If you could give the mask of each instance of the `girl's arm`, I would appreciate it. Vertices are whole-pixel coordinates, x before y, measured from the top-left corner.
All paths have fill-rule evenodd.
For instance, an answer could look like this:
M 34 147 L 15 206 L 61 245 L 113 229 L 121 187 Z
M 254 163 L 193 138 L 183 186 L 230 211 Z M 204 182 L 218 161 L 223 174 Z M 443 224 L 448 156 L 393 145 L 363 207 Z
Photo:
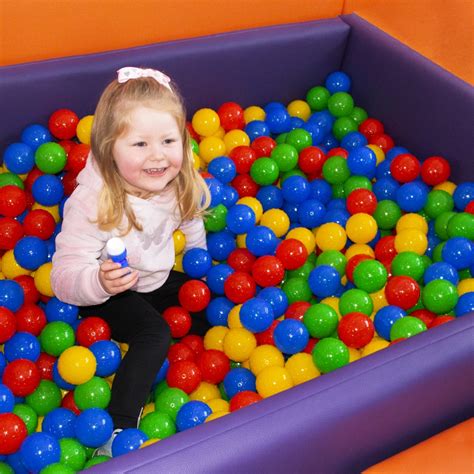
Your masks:
M 206 236 L 203 219 L 201 218 L 196 218 L 191 220 L 183 221 L 179 228 L 185 235 L 186 239 L 185 251 L 194 248 L 200 248 L 207 249 Z

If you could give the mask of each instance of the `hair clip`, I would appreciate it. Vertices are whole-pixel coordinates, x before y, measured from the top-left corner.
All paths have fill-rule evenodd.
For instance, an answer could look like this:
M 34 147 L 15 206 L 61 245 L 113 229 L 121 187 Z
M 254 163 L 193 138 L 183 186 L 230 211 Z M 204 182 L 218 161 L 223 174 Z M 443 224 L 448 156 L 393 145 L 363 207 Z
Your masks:
M 155 79 L 157 82 L 166 87 L 171 91 L 172 91 L 170 84 L 171 80 L 169 77 L 160 71 L 152 69 L 145 69 L 134 67 L 124 67 L 117 71 L 118 75 L 118 79 L 117 79 L 119 83 L 124 83 L 131 79 L 134 79 L 148 77 Z

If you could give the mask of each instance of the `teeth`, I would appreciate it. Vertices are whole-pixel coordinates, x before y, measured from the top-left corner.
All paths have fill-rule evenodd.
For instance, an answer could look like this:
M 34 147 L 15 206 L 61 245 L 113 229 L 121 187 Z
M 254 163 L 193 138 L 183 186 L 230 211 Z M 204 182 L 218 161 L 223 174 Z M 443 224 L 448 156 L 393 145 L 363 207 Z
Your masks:
M 166 168 L 152 168 L 144 170 L 148 173 L 159 173 L 163 172 Z

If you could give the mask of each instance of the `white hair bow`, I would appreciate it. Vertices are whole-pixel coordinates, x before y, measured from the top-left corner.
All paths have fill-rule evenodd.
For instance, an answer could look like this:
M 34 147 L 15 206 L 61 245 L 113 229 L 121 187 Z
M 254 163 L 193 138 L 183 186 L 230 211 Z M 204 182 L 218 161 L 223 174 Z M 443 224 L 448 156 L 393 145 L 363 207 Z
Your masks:
M 171 91 L 172 91 L 170 84 L 171 80 L 169 77 L 160 71 L 152 69 L 145 69 L 134 67 L 125 67 L 117 70 L 118 76 L 118 83 L 124 83 L 131 79 L 134 79 L 146 77 L 150 77 L 156 80 L 157 82 L 166 87 Z

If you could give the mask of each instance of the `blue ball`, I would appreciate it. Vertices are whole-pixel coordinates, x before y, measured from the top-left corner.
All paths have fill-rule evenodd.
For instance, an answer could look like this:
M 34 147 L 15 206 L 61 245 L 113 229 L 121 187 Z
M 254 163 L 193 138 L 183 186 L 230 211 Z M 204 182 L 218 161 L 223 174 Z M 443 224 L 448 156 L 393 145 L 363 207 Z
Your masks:
M 288 112 L 286 108 L 283 104 L 277 102 L 273 102 L 268 104 L 263 108 L 266 114 L 265 121 L 269 129 L 272 134 L 279 134 L 287 132 L 291 130 L 291 117 Z M 250 124 L 254 122 L 250 122 Z
M 121 360 L 121 350 L 115 342 L 108 340 L 103 340 L 94 343 L 88 348 L 91 350 L 95 357 L 97 364 L 95 375 L 101 377 L 108 377 L 118 370 Z
M 38 472 L 46 466 L 60 461 L 61 453 L 59 442 L 56 438 L 48 434 L 39 432 L 29 435 L 23 442 L 20 449 L 20 456 L 25 467 L 32 472 Z
M 322 128 L 315 122 L 314 122 L 309 121 L 305 123 L 299 128 L 301 128 L 307 131 L 311 136 L 313 145 L 318 145 L 324 139 L 325 133 L 324 129 Z
M 281 288 L 275 287 L 266 287 L 259 291 L 258 297 L 264 300 L 269 303 L 273 311 L 274 317 L 277 318 L 283 315 L 287 309 L 289 304 L 288 298 L 284 292 Z
M 194 248 L 187 250 L 183 257 L 182 263 L 184 272 L 192 278 L 201 278 L 205 276 L 212 266 L 212 260 L 211 256 L 207 250 L 200 248 Z
M 227 259 L 230 253 L 236 248 L 236 244 L 234 235 L 229 231 L 224 230 L 219 232 L 211 233 L 207 234 L 207 247 L 210 254 L 213 260 L 219 261 L 223 261 Z
M 215 207 L 222 203 L 222 189 L 223 185 L 218 179 L 214 178 L 205 178 L 205 182 L 208 187 L 211 197 L 210 207 Z
M 68 304 L 61 301 L 57 297 L 53 297 L 48 300 L 45 307 L 45 311 L 46 317 L 48 322 L 58 321 L 62 321 L 71 324 L 75 322 L 78 318 L 79 313 L 79 309 L 77 306 Z
M 264 211 L 274 208 L 281 208 L 283 204 L 283 196 L 281 190 L 276 186 L 270 185 L 261 187 L 257 193 L 256 197 L 260 202 Z
M 238 393 L 244 391 L 256 391 L 256 378 L 254 374 L 249 370 L 245 368 L 232 368 L 226 375 L 223 382 L 225 392 L 229 399 Z
M 309 341 L 309 333 L 304 324 L 300 321 L 292 319 L 285 319 L 276 326 L 273 334 L 276 347 L 285 354 L 295 354 L 304 350 Z
M 441 279 L 449 281 L 455 285 L 459 284 L 459 277 L 457 271 L 451 264 L 444 262 L 436 262 L 431 265 L 426 269 L 423 277 L 425 285 L 431 281 Z
M 444 261 L 452 265 L 457 270 L 462 270 L 470 267 L 474 262 L 474 243 L 469 239 L 462 237 L 454 237 L 447 240 L 442 250 L 441 254 Z
M 113 422 L 111 417 L 106 410 L 98 408 L 90 408 L 83 411 L 77 416 L 75 424 L 75 434 L 78 441 L 88 447 L 96 448 L 106 443 L 112 435 L 113 429 Z
M 318 126 L 321 130 L 323 137 L 323 141 L 331 132 L 332 128 L 335 121 L 335 117 L 333 117 L 331 113 L 327 110 L 316 112 L 311 115 L 308 121 L 308 123 L 314 124 Z
M 300 204 L 292 203 L 285 201 L 282 207 L 282 209 L 288 216 L 290 220 L 290 223 L 299 223 L 298 211 L 299 205 Z
M 454 203 L 456 208 L 461 211 L 464 211 L 467 205 L 470 201 L 474 200 L 474 182 L 463 182 L 457 186 L 453 194 Z
M 357 175 L 364 176 L 370 179 L 374 178 L 376 173 L 377 162 L 375 153 L 371 149 L 367 147 L 360 147 L 348 152 L 350 153 L 347 158 L 347 164 L 350 171 L 352 175 Z
M 159 370 L 157 374 L 153 383 L 153 386 L 155 386 L 161 382 L 166 379 L 167 374 L 169 367 L 170 364 L 168 358 L 166 358 Z
M 27 236 L 20 239 L 16 244 L 14 248 L 14 256 L 18 264 L 22 267 L 29 270 L 36 270 L 47 261 L 48 251 L 45 241 L 35 236 Z
M 422 210 L 426 203 L 428 195 L 428 191 L 426 186 L 418 182 L 413 181 L 403 184 L 396 192 L 396 199 L 397 203 L 401 209 L 406 212 L 418 212 Z
M 52 374 L 54 383 L 63 390 L 74 390 L 76 386 L 72 384 L 65 381 L 59 373 L 58 368 L 58 363 L 56 359 L 53 366 L 53 370 Z
M 384 339 L 390 342 L 390 332 L 393 325 L 397 320 L 402 318 L 402 317 L 406 316 L 406 312 L 401 308 L 397 306 L 392 305 L 388 305 L 378 310 L 374 318 L 374 323 L 375 329 L 378 335 Z
M 432 258 L 435 247 L 440 243 L 441 243 L 441 239 L 436 236 L 437 235 L 433 235 L 427 234 L 428 240 L 428 244 L 427 249 L 425 253 L 429 258 Z
M 335 295 L 341 286 L 341 277 L 338 271 L 333 267 L 329 265 L 321 265 L 316 267 L 311 271 L 308 279 L 308 283 L 313 294 L 322 299 L 331 296 Z
M 249 230 L 246 236 L 246 245 L 248 249 L 251 253 L 257 257 L 265 255 L 272 255 L 274 254 L 279 243 L 279 240 L 271 229 L 265 226 L 256 226 Z
M 17 359 L 27 359 L 36 362 L 40 354 L 40 344 L 37 338 L 32 334 L 25 332 L 16 332 L 9 340 L 5 342 L 4 349 L 4 353 L 8 361 L 10 362 Z
M 17 451 L 17 452 L 8 456 L 6 460 L 7 464 L 13 468 L 15 474 L 30 474 L 30 473 L 23 464 L 22 459 L 20 454 L 20 450 Z
M 388 151 L 385 156 L 385 161 L 391 162 L 395 157 L 401 154 L 408 153 L 410 152 L 407 149 L 403 147 L 395 146 Z
M 3 375 L 4 370 L 7 364 L 7 362 L 5 356 L 3 352 L 0 352 L 0 381 Z
M 74 425 L 75 427 L 76 414 L 70 410 L 65 408 L 56 408 L 45 415 L 42 424 L 42 431 L 58 439 L 67 438 L 72 438 L 75 436 L 75 432 Z
M 351 87 L 351 80 L 349 76 L 345 73 L 341 71 L 336 71 L 329 74 L 326 79 L 325 84 L 326 87 L 331 94 L 338 92 L 349 92 Z
M 226 223 L 229 230 L 236 234 L 244 234 L 248 232 L 251 228 L 255 226 L 256 220 L 255 212 L 248 206 L 243 204 L 236 204 L 228 210 L 226 217 Z
M 228 316 L 234 305 L 232 302 L 225 297 L 218 297 L 212 299 L 206 309 L 206 316 L 208 321 L 211 326 L 227 326 Z
M 469 313 L 474 312 L 474 292 L 468 292 L 461 295 L 456 305 L 454 310 L 457 317 L 465 315 Z
M 308 199 L 299 204 L 298 211 L 298 218 L 300 223 L 304 226 L 308 228 L 312 228 L 320 226 L 322 224 L 326 211 L 325 207 L 319 200 L 315 199 Z
M 333 222 L 337 223 L 343 227 L 345 227 L 346 224 L 348 219 L 350 218 L 350 214 L 347 210 L 343 209 L 332 209 L 328 211 L 327 211 L 324 216 L 322 222 L 322 224 L 326 223 Z
M 282 186 L 282 191 L 283 197 L 287 202 L 294 203 L 301 203 L 309 198 L 310 192 L 310 188 L 308 180 L 300 176 L 295 175 L 289 177 L 283 181 Z
M 24 293 L 22 288 L 20 284 L 13 280 L 0 280 L 0 306 L 3 306 L 10 310 L 14 312 L 18 311 L 24 302 Z
M 3 161 L 9 171 L 16 174 L 24 174 L 29 173 L 35 164 L 34 150 L 28 145 L 24 143 L 13 143 L 6 148 L 3 157 Z
M 326 152 L 334 148 L 336 148 L 340 146 L 339 142 L 334 136 L 331 132 L 325 136 L 325 137 L 321 143 L 320 148 L 325 152 Z
M 55 175 L 45 174 L 38 177 L 35 181 L 32 187 L 32 194 L 34 199 L 40 204 L 46 206 L 53 206 L 60 203 L 64 195 L 64 189 L 60 179 Z
M 367 138 L 363 134 L 359 132 L 354 131 L 348 133 L 342 138 L 341 142 L 341 146 L 349 152 L 356 149 L 368 144 Z
M 330 184 L 326 181 L 322 179 L 316 179 L 309 182 L 310 189 L 310 194 L 309 199 L 315 199 L 319 200 L 322 204 L 327 205 L 331 201 L 332 197 L 332 188 Z M 280 205 L 276 207 L 281 207 Z
M 222 188 L 222 204 L 229 209 L 231 207 L 236 204 L 239 198 L 237 191 L 232 186 L 228 185 L 223 185 Z
M 339 209 L 340 210 L 347 210 L 346 203 L 345 199 L 341 198 L 335 198 L 331 200 L 331 201 L 327 206 L 327 210 Z
M 226 264 L 223 263 L 212 266 L 207 273 L 206 278 L 206 282 L 211 291 L 215 294 L 220 295 L 224 295 L 224 284 L 226 279 L 234 272 L 233 268 Z
M 13 394 L 9 388 L 5 384 L 0 384 L 0 413 L 10 413 L 13 411 L 15 403 L 15 398 Z
M 53 137 L 47 128 L 42 125 L 38 124 L 31 124 L 24 128 L 21 134 L 21 141 L 26 144 L 30 146 L 34 151 L 41 145 L 45 143 L 53 141 Z
M 387 200 L 396 200 L 396 195 L 397 191 L 400 187 L 400 185 L 397 181 L 390 177 L 384 177 L 378 180 L 374 183 L 372 189 L 378 201 Z
M 147 435 L 137 428 L 126 428 L 117 434 L 112 443 L 112 456 L 117 457 L 139 449 L 144 442 L 148 440 Z
M 377 180 L 384 178 L 390 178 L 392 177 L 390 167 L 391 162 L 386 159 L 385 159 L 378 164 L 376 168 L 376 174 L 375 176 Z
M 209 164 L 208 167 L 208 172 L 216 178 L 222 183 L 226 184 L 230 182 L 235 178 L 236 174 L 236 168 L 235 164 L 232 159 L 226 156 L 215 157 Z
M 264 331 L 270 327 L 274 320 L 274 314 L 270 303 L 259 297 L 255 297 L 244 302 L 240 310 L 240 321 L 245 328 L 253 333 L 258 333 Z
M 204 423 L 206 419 L 212 412 L 209 406 L 205 403 L 201 401 L 196 400 L 192 400 L 184 404 L 179 410 L 176 417 L 176 426 L 178 431 L 184 431 Z
M 303 128 L 303 126 L 305 125 L 305 121 L 298 117 L 290 116 L 290 131 L 299 128 Z
M 244 131 L 248 135 L 251 142 L 252 142 L 257 138 L 264 136 L 270 136 L 270 128 L 268 124 L 264 121 L 259 120 L 255 120 L 248 123 L 245 127 Z

